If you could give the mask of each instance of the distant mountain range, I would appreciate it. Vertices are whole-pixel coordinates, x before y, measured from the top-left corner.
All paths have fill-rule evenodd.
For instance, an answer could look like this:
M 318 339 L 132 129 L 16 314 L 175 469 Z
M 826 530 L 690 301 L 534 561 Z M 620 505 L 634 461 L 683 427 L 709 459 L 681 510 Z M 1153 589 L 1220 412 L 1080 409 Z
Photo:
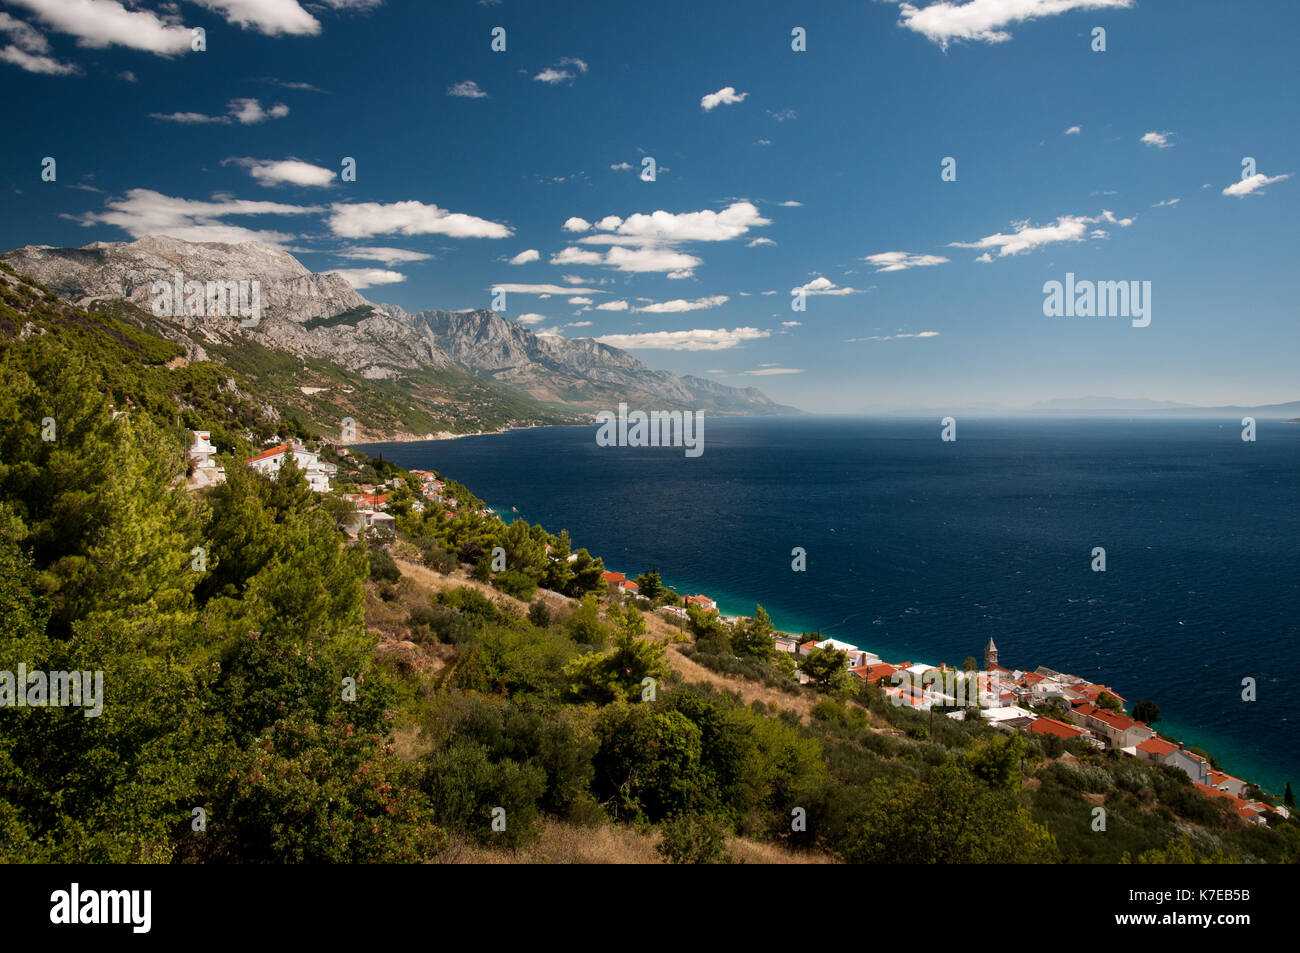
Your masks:
M 548 423 L 577 423 L 601 409 L 615 409 L 619 400 L 646 410 L 698 410 L 727 415 L 790 414 L 801 411 L 774 403 L 757 389 L 731 387 L 704 379 L 653 370 L 624 351 L 591 339 L 542 336 L 491 311 L 408 313 L 396 305 L 377 305 L 360 296 L 339 273 L 312 273 L 287 251 L 262 243 L 198 243 L 152 235 L 132 242 L 97 242 L 81 248 L 25 246 L 0 256 L 21 274 L 26 274 L 78 305 L 121 303 L 129 317 L 185 347 L 189 360 L 213 360 L 277 386 L 280 400 L 323 428 L 334 429 L 341 415 L 354 416 L 361 428 L 360 439 L 411 438 L 434 432 L 460 433 Z M 253 326 L 242 325 L 239 315 L 154 315 L 154 282 L 172 282 L 178 272 L 186 282 L 258 281 L 261 319 Z

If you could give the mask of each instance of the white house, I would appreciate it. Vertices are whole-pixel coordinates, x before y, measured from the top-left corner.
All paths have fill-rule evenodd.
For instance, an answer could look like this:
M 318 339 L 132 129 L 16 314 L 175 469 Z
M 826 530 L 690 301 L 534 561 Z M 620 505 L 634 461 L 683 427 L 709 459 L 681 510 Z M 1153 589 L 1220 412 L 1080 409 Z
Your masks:
M 334 465 L 321 463 L 319 455 L 298 445 L 281 444 L 262 452 L 245 462 L 259 472 L 269 476 L 276 476 L 291 452 L 296 465 L 303 471 L 309 487 L 316 492 L 328 492 L 330 488 L 330 470 Z
M 217 449 L 210 441 L 210 431 L 194 431 L 194 441 L 187 454 L 194 467 L 186 485 L 191 489 L 220 485 L 226 481 L 226 470 L 214 459 Z

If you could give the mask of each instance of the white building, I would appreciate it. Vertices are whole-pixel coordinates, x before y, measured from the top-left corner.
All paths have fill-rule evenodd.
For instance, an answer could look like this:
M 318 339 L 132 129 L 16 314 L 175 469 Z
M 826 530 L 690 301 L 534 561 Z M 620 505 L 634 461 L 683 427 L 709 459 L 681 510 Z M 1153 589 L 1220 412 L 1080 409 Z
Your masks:
M 188 488 L 193 489 L 220 485 L 226 481 L 225 469 L 214 459 L 217 449 L 210 441 L 210 431 L 194 431 L 194 441 L 188 452 L 189 459 L 194 467 L 187 483 Z
M 292 446 L 288 444 L 280 444 L 261 453 L 245 462 L 259 472 L 269 476 L 276 476 L 291 452 L 295 463 L 302 471 L 310 488 L 317 492 L 329 492 L 331 471 L 337 472 L 333 464 L 322 464 L 319 455 L 300 446 Z

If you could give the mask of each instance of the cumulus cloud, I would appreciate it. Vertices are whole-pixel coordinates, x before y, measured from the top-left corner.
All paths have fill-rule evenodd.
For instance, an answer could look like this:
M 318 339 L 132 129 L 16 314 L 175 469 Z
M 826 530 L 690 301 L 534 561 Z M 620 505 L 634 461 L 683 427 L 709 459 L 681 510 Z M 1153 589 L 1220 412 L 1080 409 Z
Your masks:
M 446 92 L 447 96 L 463 98 L 487 98 L 487 94 L 473 80 L 467 80 L 455 84 L 449 87 Z
M 321 31 L 321 24 L 295 0 L 190 0 L 196 4 L 219 13 L 230 23 L 268 36 L 287 35 L 318 35 Z M 347 6 L 336 2 L 332 6 Z
M 1269 177 L 1260 172 L 1245 178 L 1223 189 L 1221 194 L 1228 196 L 1243 197 L 1256 192 L 1266 186 L 1290 178 L 1290 174 L 1285 174 Z
M 129 9 L 115 0 L 10 0 L 11 4 L 31 10 L 49 29 L 77 37 L 78 46 L 100 49 L 117 46 L 168 56 L 189 52 L 191 48 L 191 31 L 172 16 L 161 18 L 151 11 Z
M 406 280 L 406 276 L 396 271 L 373 268 L 363 268 L 359 269 L 335 269 L 334 273 L 342 275 L 355 290 L 359 290 L 373 286 L 399 283 Z
M 602 293 L 595 289 L 580 287 L 567 287 L 550 284 L 502 283 L 492 285 L 493 290 L 499 289 L 511 293 L 546 295 L 556 295 L 589 294 Z
M 45 36 L 29 24 L 6 13 L 0 11 L 0 32 L 7 34 L 11 42 L 0 51 L 0 59 L 29 72 L 46 75 L 69 75 L 80 72 L 75 65 L 63 62 L 49 55 L 50 47 Z
M 595 339 L 600 342 L 623 349 L 682 350 L 689 351 L 730 349 L 741 345 L 745 342 L 770 336 L 770 331 L 749 327 L 730 329 L 701 329 L 605 335 Z
M 1080 126 L 1075 125 L 1066 129 L 1064 133 L 1066 135 L 1080 135 L 1082 130 Z
M 540 252 L 536 249 L 527 249 L 512 257 L 508 262 L 512 265 L 520 265 L 536 261 L 540 259 Z
M 594 304 L 593 299 L 583 296 L 576 296 L 568 299 L 568 304 L 588 306 Z
M 747 97 L 748 93 L 737 93 L 734 87 L 726 86 L 716 92 L 703 96 L 700 101 L 700 106 L 706 111 L 710 111 L 720 105 L 741 103 Z
M 602 303 L 596 306 L 595 310 L 602 311 L 628 311 L 630 307 L 629 302 L 622 300 L 617 300 Z
M 966 0 L 940 0 L 921 7 L 905 0 L 900 5 L 899 25 L 919 33 L 946 50 L 950 43 L 965 41 L 996 43 L 1007 42 L 1012 38 L 1006 27 L 1028 21 L 1078 10 L 1131 8 L 1135 0 Z
M 536 324 L 546 320 L 546 316 L 538 313 L 526 313 L 516 317 L 516 321 L 523 324 Z
M 875 265 L 877 272 L 887 272 L 902 271 L 917 267 L 933 266 L 949 262 L 948 258 L 936 255 L 914 254 L 903 252 L 885 252 L 866 256 L 863 260 Z
M 1088 236 L 1099 237 L 1098 233 L 1105 234 L 1104 230 L 1096 229 L 1089 230 L 1088 226 L 1102 222 L 1127 227 L 1134 223 L 1134 218 L 1118 218 L 1110 210 L 1104 210 L 1101 214 L 1093 217 L 1079 216 L 1060 216 L 1053 225 L 1032 226 L 1026 221 L 1012 223 L 1015 230 L 1012 234 L 996 233 L 972 242 L 951 242 L 949 246 L 986 250 L 976 261 L 987 262 L 993 260 L 988 249 L 997 249 L 999 257 L 1016 255 L 1042 246 L 1063 242 L 1079 242 Z
M 334 203 L 327 224 L 336 236 L 348 238 L 362 238 L 382 234 L 402 234 L 406 235 L 437 234 L 458 238 L 505 238 L 513 235 L 513 230 L 504 225 L 466 214 L 449 212 L 433 204 L 427 204 L 414 200 L 385 204 L 372 202 L 364 203 Z
M 1144 134 L 1140 140 L 1143 144 L 1153 147 L 1161 149 L 1172 147 L 1172 143 L 1167 140 L 1174 134 L 1170 132 L 1151 131 Z
M 703 262 L 697 257 L 668 248 L 652 246 L 633 248 L 614 246 L 603 253 L 570 246 L 552 255 L 550 262 L 556 265 L 574 264 L 609 266 L 621 271 L 634 273 L 655 272 L 667 272 L 669 277 L 687 277 Z
M 342 257 L 353 259 L 378 261 L 386 265 L 428 260 L 434 257 L 430 254 L 402 249 L 387 247 L 367 246 L 369 247 L 354 247 L 342 249 L 337 253 Z
M 802 292 L 806 295 L 829 295 L 836 296 L 862 293 L 861 290 L 850 287 L 840 287 L 825 277 L 819 277 L 803 285 L 791 289 L 792 294 Z
M 579 217 L 569 217 L 562 227 L 565 231 L 577 232 L 589 231 L 591 227 L 591 223 Z
M 168 196 L 149 189 L 133 189 L 120 198 L 109 199 L 103 212 L 85 214 L 77 220 L 85 226 L 104 224 L 120 228 L 135 238 L 153 234 L 165 235 L 197 242 L 224 242 L 263 241 L 277 245 L 294 237 L 285 233 L 265 230 L 260 231 L 229 224 L 223 220 L 229 217 L 272 215 L 287 216 L 319 213 L 324 209 L 314 206 L 299 206 L 272 202 L 243 200 L 225 197 L 204 201 Z
M 610 214 L 594 224 L 597 234 L 587 235 L 578 240 L 581 244 L 634 244 L 729 241 L 744 236 L 753 228 L 769 225 L 771 221 L 763 217 L 752 202 L 738 200 L 720 211 L 707 210 L 674 214 L 661 209 L 649 214 L 637 213 L 624 218 Z M 583 219 L 571 218 L 565 224 L 566 230 L 585 231 L 593 227 Z
M 74 75 L 80 70 L 73 64 L 63 62 L 51 56 L 31 53 L 11 43 L 0 50 L 0 61 L 6 62 L 28 72 L 45 75 Z
M 150 118 L 184 124 L 196 124 L 211 123 L 228 124 L 236 122 L 247 125 L 260 123 L 267 120 L 283 118 L 289 114 L 289 107 L 280 102 L 265 110 L 258 99 L 252 98 L 237 98 L 227 102 L 227 114 L 223 116 L 215 116 L 193 112 L 179 112 L 167 114 L 151 113 Z
M 727 302 L 730 298 L 725 295 L 717 295 L 693 300 L 677 299 L 655 303 L 633 309 L 638 312 L 651 313 L 677 313 L 690 311 L 711 309 Z
M 266 186 L 288 184 L 311 187 L 322 187 L 330 185 L 333 181 L 336 173 L 332 170 L 292 158 L 281 160 L 259 160 L 243 157 L 227 159 L 223 163 L 237 165 L 248 170 L 252 178 L 260 184 Z

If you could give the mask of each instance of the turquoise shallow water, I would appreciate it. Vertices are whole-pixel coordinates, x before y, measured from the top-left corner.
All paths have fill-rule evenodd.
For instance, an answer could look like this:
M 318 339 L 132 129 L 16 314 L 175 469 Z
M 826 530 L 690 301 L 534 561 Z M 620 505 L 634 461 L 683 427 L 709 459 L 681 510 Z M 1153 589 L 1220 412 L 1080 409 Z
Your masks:
M 405 466 L 433 468 L 463 482 L 499 511 L 569 533 L 612 567 L 633 576 L 653 564 L 674 589 L 709 593 L 727 614 L 749 614 L 758 600 L 787 631 L 819 630 L 894 660 L 959 663 L 994 637 L 1008 667 L 1053 667 L 1109 684 L 1128 699 L 1153 698 L 1165 714 L 1161 729 L 1210 751 L 1226 769 L 1275 791 L 1300 779 L 1296 708 L 1288 689 L 1300 671 L 1300 476 L 1300 426 L 1261 422 L 1256 444 L 1243 443 L 1231 422 L 1204 420 L 960 420 L 957 443 L 940 442 L 938 420 L 782 419 L 708 419 L 703 456 L 686 459 L 681 449 L 597 447 L 593 428 L 551 428 L 447 441 L 364 447 Z M 1094 545 L 1107 551 L 1106 573 L 1089 568 Z M 807 572 L 791 571 L 791 549 L 807 550 Z M 1244 677 L 1257 679 L 1257 702 L 1241 700 Z

